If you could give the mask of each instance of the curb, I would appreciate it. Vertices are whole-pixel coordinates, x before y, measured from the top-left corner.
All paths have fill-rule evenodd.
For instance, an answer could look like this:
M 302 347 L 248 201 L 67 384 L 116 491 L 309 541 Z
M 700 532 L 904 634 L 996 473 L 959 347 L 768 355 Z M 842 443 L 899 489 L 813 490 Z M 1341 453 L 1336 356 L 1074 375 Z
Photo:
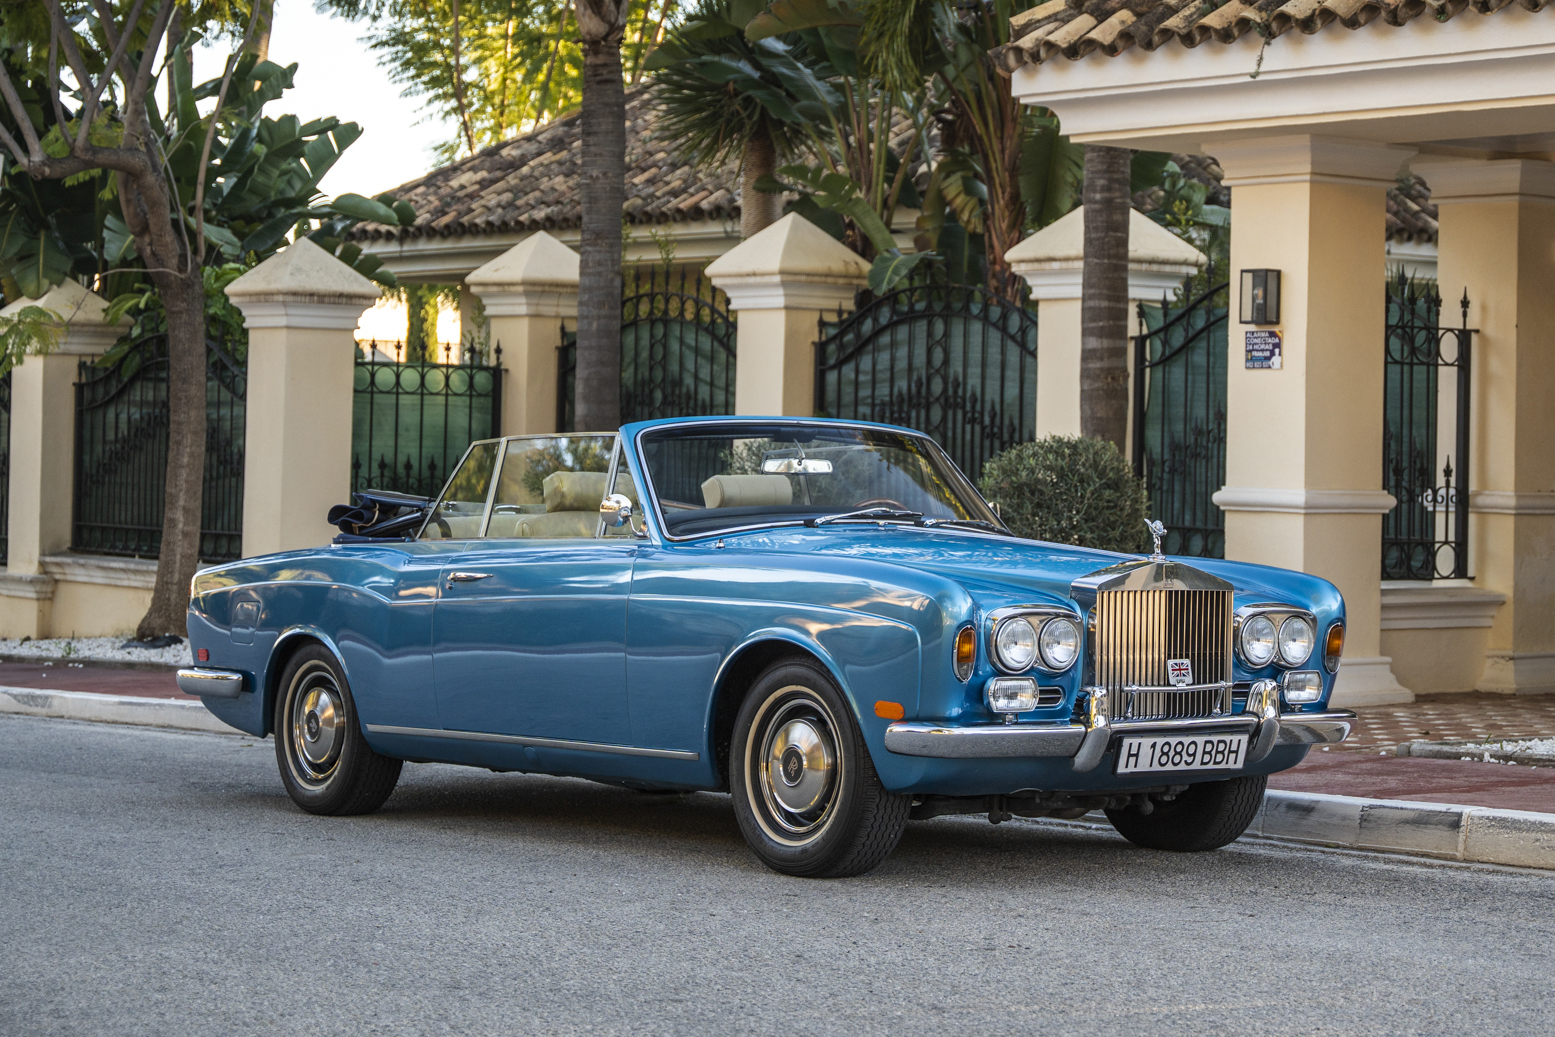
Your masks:
M 0 713 L 168 728 L 223 734 L 241 733 L 216 718 L 199 702 L 93 693 L 0 687 Z
M 118 660 L 81 656 L 45 656 L 10 653 L 0 653 L 0 663 L 15 663 L 35 665 L 75 665 L 98 669 L 115 669 L 160 672 L 172 672 L 189 664 L 182 663 L 163 663 L 147 660 Z
M 1486 743 L 1413 741 L 1399 744 L 1395 749 L 1395 756 L 1404 757 L 1457 760 L 1468 759 L 1501 763 L 1512 763 L 1530 766 L 1555 767 L 1555 756 L 1487 750 L 1481 747 Z
M 1555 814 L 1269 790 L 1245 836 L 1335 848 L 1416 855 L 1455 861 L 1555 870 Z M 220 734 L 239 734 L 196 702 L 88 693 L 0 687 L 0 713 L 169 728 Z M 1086 820 L 1105 823 L 1105 817 L 1088 815 Z
M 1350 849 L 1410 854 L 1458 861 L 1555 870 L 1555 814 L 1406 801 L 1378 800 L 1344 796 L 1271 790 L 1246 834 L 1270 839 Z

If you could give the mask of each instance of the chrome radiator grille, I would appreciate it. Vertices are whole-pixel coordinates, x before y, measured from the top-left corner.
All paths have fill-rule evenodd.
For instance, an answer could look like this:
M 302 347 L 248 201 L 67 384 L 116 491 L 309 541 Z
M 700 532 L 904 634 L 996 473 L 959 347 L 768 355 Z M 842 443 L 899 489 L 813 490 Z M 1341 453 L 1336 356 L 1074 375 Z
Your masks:
M 1232 592 L 1215 590 L 1148 589 L 1101 591 L 1096 598 L 1095 683 L 1110 690 L 1119 706 L 1114 715 L 1137 719 L 1203 717 L 1232 712 Z M 1191 669 L 1191 687 L 1175 689 L 1169 671 L 1170 660 L 1187 660 Z

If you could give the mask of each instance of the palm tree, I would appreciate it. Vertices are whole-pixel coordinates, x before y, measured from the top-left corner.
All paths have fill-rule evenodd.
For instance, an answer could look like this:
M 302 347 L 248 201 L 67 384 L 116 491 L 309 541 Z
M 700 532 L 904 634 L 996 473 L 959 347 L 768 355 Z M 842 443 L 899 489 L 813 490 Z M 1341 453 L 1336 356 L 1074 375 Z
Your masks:
M 1085 149 L 1082 201 L 1084 208 L 1084 252 L 1082 279 L 1080 408 L 1082 435 L 1111 441 L 1125 451 L 1128 408 L 1127 323 L 1129 219 L 1132 153 L 1129 149 L 1088 145 Z
M 826 89 L 776 38 L 748 42 L 743 31 L 760 8 L 739 0 L 703 0 L 649 58 L 645 68 L 654 74 L 655 96 L 662 112 L 657 136 L 677 147 L 681 154 L 698 164 L 723 165 L 738 155 L 741 172 L 741 235 L 748 239 L 781 216 L 781 194 L 758 191 L 757 181 L 775 175 L 779 161 L 798 153 L 804 117 L 824 118 L 824 109 L 813 102 L 815 93 Z M 790 85 L 804 83 L 811 97 L 795 96 Z
M 621 51 L 629 0 L 576 0 L 575 11 L 584 57 L 583 96 L 581 119 L 581 223 L 579 305 L 576 363 L 576 428 L 604 431 L 616 429 L 620 416 L 620 335 L 622 292 L 622 224 L 625 189 L 625 106 Z

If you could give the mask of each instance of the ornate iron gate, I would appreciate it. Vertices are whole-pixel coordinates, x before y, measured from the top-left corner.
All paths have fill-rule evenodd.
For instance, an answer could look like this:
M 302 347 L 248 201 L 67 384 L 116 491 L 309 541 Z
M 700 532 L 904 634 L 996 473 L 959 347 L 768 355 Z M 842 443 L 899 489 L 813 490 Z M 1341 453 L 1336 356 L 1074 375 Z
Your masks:
M 621 423 L 660 418 L 733 413 L 736 363 L 735 321 L 728 309 L 727 298 L 698 272 L 656 267 L 632 271 L 623 298 L 621 338 Z M 558 360 L 557 426 L 560 431 L 574 432 L 576 333 L 563 330 Z
M 371 488 L 431 496 L 440 492 L 452 466 L 457 464 L 471 442 L 500 435 L 502 377 L 501 344 L 497 344 L 492 365 L 481 364 L 472 352 L 470 364 L 357 360 L 354 382 L 351 490 Z
M 1160 307 L 1140 306 L 1138 312 L 1145 331 L 1133 338 L 1134 353 L 1132 453 L 1135 472 L 1146 482 L 1152 516 L 1169 527 L 1163 547 L 1168 553 L 1202 557 L 1224 557 L 1224 518 L 1211 497 L 1224 484 L 1226 467 L 1227 310 L 1216 297 L 1228 287 L 1223 282 L 1176 311 L 1164 304 Z
M 1469 411 L 1473 330 L 1467 328 L 1468 295 L 1461 298 L 1462 326 L 1456 329 L 1439 327 L 1441 299 L 1434 286 L 1417 284 L 1402 276 L 1389 285 L 1386 339 L 1383 485 L 1399 502 L 1382 520 L 1382 579 L 1396 580 L 1469 579 L 1468 548 L 1469 502 Z M 1452 411 L 1442 408 L 1442 398 L 1451 385 Z M 1444 428 L 1440 418 L 1450 412 L 1454 424 Z
M 820 322 L 816 353 L 815 407 L 821 416 L 883 422 L 915 428 L 933 437 L 972 480 L 979 479 L 984 462 L 1010 445 L 1034 439 L 1037 366 L 1037 318 L 1034 312 L 1012 304 L 981 287 L 928 280 L 885 293 L 851 314 Z
M 78 363 L 72 549 L 95 553 L 153 558 L 159 555 L 164 511 L 168 439 L 168 342 L 165 333 L 139 340 L 113 367 L 99 367 L 89 359 Z M 244 473 L 246 362 L 224 343 L 207 339 L 207 431 L 200 557 L 211 562 L 234 559 L 240 556 Z

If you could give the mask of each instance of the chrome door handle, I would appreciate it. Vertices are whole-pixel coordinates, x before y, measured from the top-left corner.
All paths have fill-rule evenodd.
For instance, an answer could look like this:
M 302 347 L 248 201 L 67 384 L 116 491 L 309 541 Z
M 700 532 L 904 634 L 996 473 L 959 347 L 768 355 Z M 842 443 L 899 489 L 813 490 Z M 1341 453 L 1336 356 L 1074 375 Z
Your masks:
M 493 574 L 489 573 L 462 571 L 456 571 L 449 574 L 447 579 L 450 584 L 457 582 L 472 582 L 490 578 Z

